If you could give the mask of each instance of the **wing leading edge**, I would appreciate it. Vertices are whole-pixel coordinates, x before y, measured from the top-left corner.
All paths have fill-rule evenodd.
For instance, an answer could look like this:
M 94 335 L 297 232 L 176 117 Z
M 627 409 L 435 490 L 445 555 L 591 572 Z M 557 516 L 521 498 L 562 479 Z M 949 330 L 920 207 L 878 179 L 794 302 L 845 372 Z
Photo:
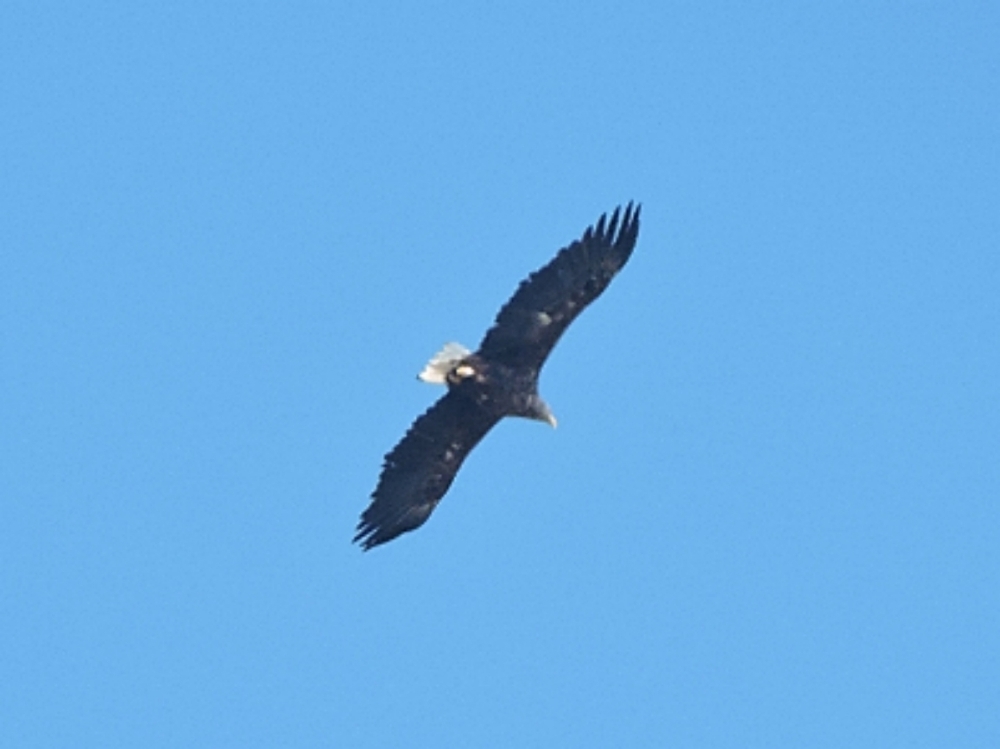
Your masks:
M 517 366 L 525 366 L 539 369 L 561 336 L 576 317 L 603 292 L 629 259 L 635 246 L 639 229 L 641 206 L 629 203 L 623 213 L 617 208 L 608 221 L 606 214 L 578 240 L 559 251 L 549 263 L 525 279 L 497 315 L 494 326 L 485 335 L 478 353 L 486 358 Z
M 361 542 L 364 551 L 386 542 L 423 524 L 447 491 L 468 454 L 499 419 L 479 408 L 459 391 L 450 391 L 415 421 L 404 437 L 385 457 L 382 471 L 370 505 L 362 514 L 354 541 Z

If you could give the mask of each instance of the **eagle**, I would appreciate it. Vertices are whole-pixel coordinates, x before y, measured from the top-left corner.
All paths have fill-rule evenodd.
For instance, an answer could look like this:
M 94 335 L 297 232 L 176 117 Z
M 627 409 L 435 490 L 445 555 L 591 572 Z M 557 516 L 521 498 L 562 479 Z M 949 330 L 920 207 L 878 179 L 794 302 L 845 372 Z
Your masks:
M 495 424 L 507 416 L 529 418 L 556 426 L 556 417 L 538 392 L 539 373 L 553 348 L 572 321 L 602 293 L 630 258 L 638 237 L 641 205 L 629 203 L 622 212 L 620 205 L 608 219 L 606 213 L 578 239 L 559 251 L 549 263 L 527 277 L 504 306 L 474 353 L 457 343 L 448 343 L 428 363 L 418 377 L 428 383 L 445 385 L 448 392 L 414 422 L 400 442 L 387 454 L 369 506 L 361 515 L 354 540 L 366 551 L 423 525 L 450 487 L 464 460 Z

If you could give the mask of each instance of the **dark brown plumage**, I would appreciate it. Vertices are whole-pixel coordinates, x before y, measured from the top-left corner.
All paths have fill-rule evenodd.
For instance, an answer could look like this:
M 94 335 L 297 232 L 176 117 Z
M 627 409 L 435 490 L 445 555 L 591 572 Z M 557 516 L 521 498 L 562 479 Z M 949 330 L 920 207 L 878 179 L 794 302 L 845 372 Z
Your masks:
M 475 354 L 451 343 L 433 359 L 421 375 L 422 380 L 448 385 L 448 392 L 415 421 L 401 441 L 387 454 L 370 506 L 362 514 L 354 540 L 367 550 L 422 525 L 448 490 L 463 461 L 482 438 L 502 417 L 517 416 L 555 423 L 554 415 L 537 393 L 537 379 L 545 360 L 571 322 L 605 289 L 631 256 L 638 235 L 640 207 L 629 204 L 623 212 L 616 208 L 609 221 L 605 215 L 578 240 L 559 251 L 553 260 L 523 281 L 509 301 L 501 309 Z

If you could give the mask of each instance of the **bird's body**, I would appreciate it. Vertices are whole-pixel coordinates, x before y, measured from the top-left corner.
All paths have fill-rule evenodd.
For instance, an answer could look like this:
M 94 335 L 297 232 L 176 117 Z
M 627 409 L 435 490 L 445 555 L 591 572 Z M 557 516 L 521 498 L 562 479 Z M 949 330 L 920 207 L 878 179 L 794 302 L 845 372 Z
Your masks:
M 500 312 L 475 353 L 450 343 L 429 362 L 419 377 L 425 381 L 448 386 L 448 392 L 416 420 L 402 440 L 386 455 L 381 475 L 369 506 L 362 515 L 355 538 L 367 550 L 422 525 L 447 491 L 466 456 L 497 422 L 508 415 L 529 418 L 555 425 L 555 416 L 538 394 L 538 377 L 546 358 L 567 327 L 586 306 L 601 294 L 632 254 L 639 228 L 639 208 L 629 204 L 622 216 L 617 209 L 608 222 L 604 216 L 579 239 L 560 251 L 551 262 L 525 280 Z

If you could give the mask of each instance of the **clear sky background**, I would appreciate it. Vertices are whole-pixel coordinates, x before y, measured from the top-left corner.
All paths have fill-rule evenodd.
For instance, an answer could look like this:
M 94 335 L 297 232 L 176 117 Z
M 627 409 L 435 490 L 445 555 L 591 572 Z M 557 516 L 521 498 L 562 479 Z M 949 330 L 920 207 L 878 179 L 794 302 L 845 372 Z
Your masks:
M 0 745 L 14 747 L 1000 747 L 1000 7 L 994 3 L 384 3 L 6 3 L 0 16 Z M 449 339 L 474 346 L 519 281 L 608 210 L 633 198 L 643 203 L 643 226 L 632 262 L 564 337 L 542 375 L 542 391 L 561 421 L 557 431 L 531 421 L 502 423 L 474 453 L 427 526 L 366 554 L 349 542 L 387 451 L 441 392 L 414 379 L 428 357 Z

